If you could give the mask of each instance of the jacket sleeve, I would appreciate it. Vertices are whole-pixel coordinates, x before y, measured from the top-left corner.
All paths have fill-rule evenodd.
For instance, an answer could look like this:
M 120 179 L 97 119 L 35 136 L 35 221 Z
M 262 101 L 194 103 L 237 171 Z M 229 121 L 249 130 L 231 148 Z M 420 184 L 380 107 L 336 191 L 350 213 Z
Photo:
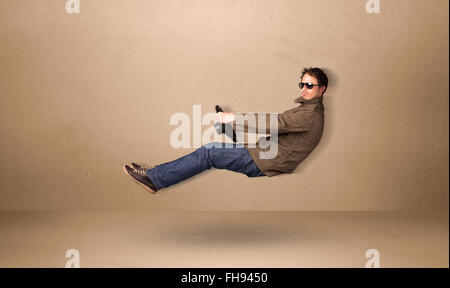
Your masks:
M 252 117 L 252 115 L 248 113 L 236 113 L 236 119 L 232 123 L 232 124 L 236 131 L 247 133 L 260 133 L 258 125 L 259 121 L 265 121 L 265 126 L 262 133 L 271 134 L 270 123 L 270 116 L 276 117 L 278 126 L 278 134 L 282 134 L 294 132 L 301 132 L 309 130 L 312 125 L 314 107 L 305 107 L 299 106 L 299 107 L 286 111 L 281 114 L 254 113 L 254 121 L 249 121 Z

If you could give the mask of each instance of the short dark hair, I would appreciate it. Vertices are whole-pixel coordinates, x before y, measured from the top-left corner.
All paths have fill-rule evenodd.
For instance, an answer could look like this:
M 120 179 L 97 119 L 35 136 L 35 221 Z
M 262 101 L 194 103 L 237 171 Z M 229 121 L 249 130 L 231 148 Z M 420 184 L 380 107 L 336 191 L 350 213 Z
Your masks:
M 326 74 L 323 70 L 319 68 L 314 68 L 310 67 L 308 68 L 304 68 L 302 72 L 301 79 L 302 79 L 305 74 L 309 74 L 309 75 L 314 77 L 318 80 L 318 84 L 321 86 L 325 86 L 325 90 L 323 91 L 322 95 L 326 92 L 328 84 L 328 78 Z

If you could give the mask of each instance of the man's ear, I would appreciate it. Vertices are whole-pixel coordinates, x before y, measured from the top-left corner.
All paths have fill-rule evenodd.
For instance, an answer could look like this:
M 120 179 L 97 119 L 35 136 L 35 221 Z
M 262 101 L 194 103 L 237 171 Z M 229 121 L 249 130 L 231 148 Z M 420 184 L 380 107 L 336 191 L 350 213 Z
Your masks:
M 319 90 L 322 96 L 323 94 L 323 93 L 326 88 L 325 86 L 320 86 L 319 88 L 321 89 Z

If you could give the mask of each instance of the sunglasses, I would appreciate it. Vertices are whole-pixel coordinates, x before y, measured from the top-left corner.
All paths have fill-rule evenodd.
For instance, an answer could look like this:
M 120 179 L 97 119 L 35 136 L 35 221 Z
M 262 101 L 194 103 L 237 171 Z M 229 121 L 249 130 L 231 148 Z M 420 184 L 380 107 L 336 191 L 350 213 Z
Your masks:
M 313 89 L 314 86 L 319 86 L 321 85 L 311 83 L 309 82 L 303 83 L 305 82 L 301 82 L 300 81 L 299 86 L 301 90 L 306 84 L 307 89 Z

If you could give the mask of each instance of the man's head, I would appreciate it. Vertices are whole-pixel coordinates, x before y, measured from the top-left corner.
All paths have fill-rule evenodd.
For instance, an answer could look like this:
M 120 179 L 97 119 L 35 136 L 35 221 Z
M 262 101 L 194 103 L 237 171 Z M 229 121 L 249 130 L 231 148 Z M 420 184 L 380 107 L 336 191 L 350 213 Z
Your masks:
M 327 88 L 328 84 L 328 78 L 326 74 L 322 70 L 318 68 L 314 68 L 310 67 L 311 68 L 304 68 L 302 72 L 301 80 L 299 84 L 303 98 L 307 100 L 322 96 L 325 92 Z

